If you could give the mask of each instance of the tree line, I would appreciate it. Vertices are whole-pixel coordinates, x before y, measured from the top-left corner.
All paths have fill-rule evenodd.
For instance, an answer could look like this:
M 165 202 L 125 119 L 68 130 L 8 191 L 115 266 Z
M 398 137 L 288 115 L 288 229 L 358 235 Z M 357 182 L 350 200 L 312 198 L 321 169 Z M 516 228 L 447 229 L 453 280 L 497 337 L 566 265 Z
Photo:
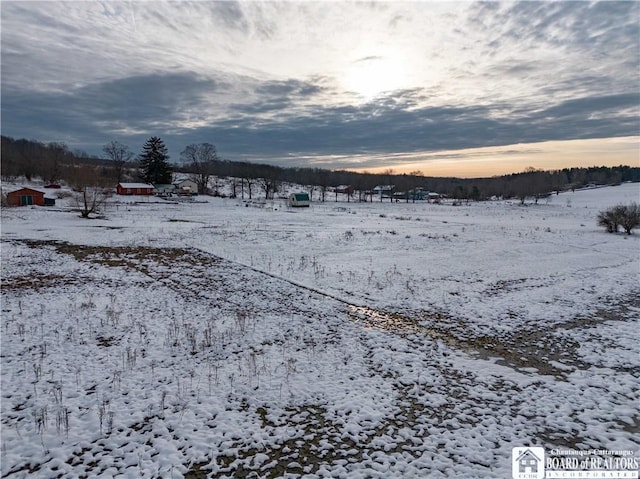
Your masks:
M 39 178 L 46 183 L 56 183 L 64 181 L 74 188 L 93 186 L 112 187 L 123 181 L 142 181 L 155 184 L 171 183 L 172 177 L 177 174 L 189 177 L 195 181 L 201 194 L 222 195 L 221 178 L 229 178 L 233 196 L 252 197 L 259 194 L 269 198 L 277 194 L 283 183 L 297 184 L 306 187 L 314 200 L 327 201 L 338 186 L 344 186 L 350 201 L 369 201 L 373 199 L 371 193 L 377 185 L 392 185 L 395 194 L 388 199 L 412 201 L 417 190 L 436 192 L 456 199 L 478 201 L 493 197 L 518 198 L 524 203 L 527 198 L 536 201 L 550 194 L 591 184 L 606 185 L 640 181 L 640 168 L 623 165 L 614 167 L 565 168 L 560 170 L 546 171 L 529 168 L 523 172 L 487 178 L 428 177 L 418 170 L 404 175 L 390 170 L 377 174 L 315 168 L 283 167 L 266 164 L 226 160 L 219 157 L 215 144 L 205 143 L 187 145 L 180 155 L 181 163 L 170 163 L 167 148 L 160 137 L 151 137 L 145 144 L 142 151 L 136 156 L 125 144 L 113 141 L 103 145 L 104 157 L 92 156 L 81 150 L 71 151 L 64 143 L 47 143 L 1 136 L 1 175 L 6 180 L 24 176 L 28 180 Z

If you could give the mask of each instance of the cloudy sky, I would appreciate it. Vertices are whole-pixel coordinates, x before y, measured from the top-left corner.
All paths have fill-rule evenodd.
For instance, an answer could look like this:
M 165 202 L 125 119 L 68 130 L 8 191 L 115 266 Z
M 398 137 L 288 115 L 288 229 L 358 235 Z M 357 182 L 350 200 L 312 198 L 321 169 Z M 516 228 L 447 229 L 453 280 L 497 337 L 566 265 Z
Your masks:
M 511 2 L 507 3 L 298 1 L 58 2 L 5 1 L 1 3 L 2 135 L 65 142 L 72 148 L 100 155 L 102 145 L 116 139 L 137 153 L 150 135 L 163 137 L 174 162 L 189 143 L 213 142 L 223 158 L 296 166 L 367 169 L 421 170 L 426 174 L 484 175 L 522 170 L 527 166 L 547 168 L 585 164 L 639 164 L 640 106 L 640 2 Z

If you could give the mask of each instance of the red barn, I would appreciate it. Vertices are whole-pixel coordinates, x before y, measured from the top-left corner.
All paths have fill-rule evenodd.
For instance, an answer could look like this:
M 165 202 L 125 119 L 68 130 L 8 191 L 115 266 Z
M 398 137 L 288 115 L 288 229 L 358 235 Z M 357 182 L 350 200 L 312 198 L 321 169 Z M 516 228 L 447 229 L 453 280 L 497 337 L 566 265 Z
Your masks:
M 44 192 L 25 187 L 15 191 L 9 192 L 7 195 L 7 203 L 11 206 L 21 206 L 34 205 L 43 206 L 45 205 Z
M 117 194 L 122 195 L 154 195 L 154 186 L 150 184 L 142 183 L 118 183 L 117 188 Z

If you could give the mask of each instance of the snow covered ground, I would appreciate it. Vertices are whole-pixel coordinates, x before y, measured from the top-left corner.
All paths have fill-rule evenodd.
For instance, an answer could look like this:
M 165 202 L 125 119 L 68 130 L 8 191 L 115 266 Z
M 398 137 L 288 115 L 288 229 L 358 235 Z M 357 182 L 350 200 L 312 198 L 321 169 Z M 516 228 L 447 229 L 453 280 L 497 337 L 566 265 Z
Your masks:
M 85 220 L 63 203 L 55 207 L 4 208 L 2 212 L 2 312 L 1 347 L 2 477 L 129 477 L 133 478 L 314 477 L 376 478 L 511 477 L 511 447 L 627 449 L 639 452 L 638 381 L 640 374 L 638 347 L 640 235 L 607 234 L 595 224 L 598 210 L 640 199 L 638 183 L 561 194 L 526 207 L 505 200 L 457 206 L 419 203 L 313 203 L 309 209 L 290 209 L 280 200 L 264 204 L 205 197 L 187 204 L 146 198 L 113 197 L 104 219 Z

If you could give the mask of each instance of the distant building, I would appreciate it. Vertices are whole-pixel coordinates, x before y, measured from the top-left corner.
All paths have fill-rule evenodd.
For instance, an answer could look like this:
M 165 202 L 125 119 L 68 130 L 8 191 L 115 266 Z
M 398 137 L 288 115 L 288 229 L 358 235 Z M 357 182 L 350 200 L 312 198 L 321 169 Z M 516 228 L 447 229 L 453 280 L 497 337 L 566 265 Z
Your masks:
M 144 183 L 118 183 L 116 188 L 117 194 L 122 195 L 154 195 L 154 186 L 150 184 Z
M 44 192 L 25 187 L 14 191 L 7 193 L 7 204 L 10 206 L 24 206 L 33 205 L 44 206 L 45 204 Z
M 421 201 L 426 199 L 427 195 L 427 194 L 423 189 L 418 187 L 418 188 L 411 190 L 409 190 L 408 195 L 409 199 L 412 200 L 416 201 L 417 200 Z
M 170 196 L 177 191 L 173 184 L 154 184 L 155 193 L 159 196 Z
M 310 198 L 308 193 L 290 193 L 288 201 L 289 206 L 294 207 L 310 207 Z
M 177 180 L 172 183 L 175 188 L 175 192 L 178 194 L 189 195 L 198 195 L 198 187 L 196 183 L 192 180 L 184 178 Z
M 437 193 L 432 192 L 428 194 L 427 198 L 428 202 L 433 203 L 440 203 L 442 198 L 442 196 L 441 195 Z
M 374 187 L 373 191 L 374 195 L 378 196 L 381 198 L 385 197 L 386 198 L 392 198 L 395 187 L 394 185 L 380 185 L 375 187 Z

